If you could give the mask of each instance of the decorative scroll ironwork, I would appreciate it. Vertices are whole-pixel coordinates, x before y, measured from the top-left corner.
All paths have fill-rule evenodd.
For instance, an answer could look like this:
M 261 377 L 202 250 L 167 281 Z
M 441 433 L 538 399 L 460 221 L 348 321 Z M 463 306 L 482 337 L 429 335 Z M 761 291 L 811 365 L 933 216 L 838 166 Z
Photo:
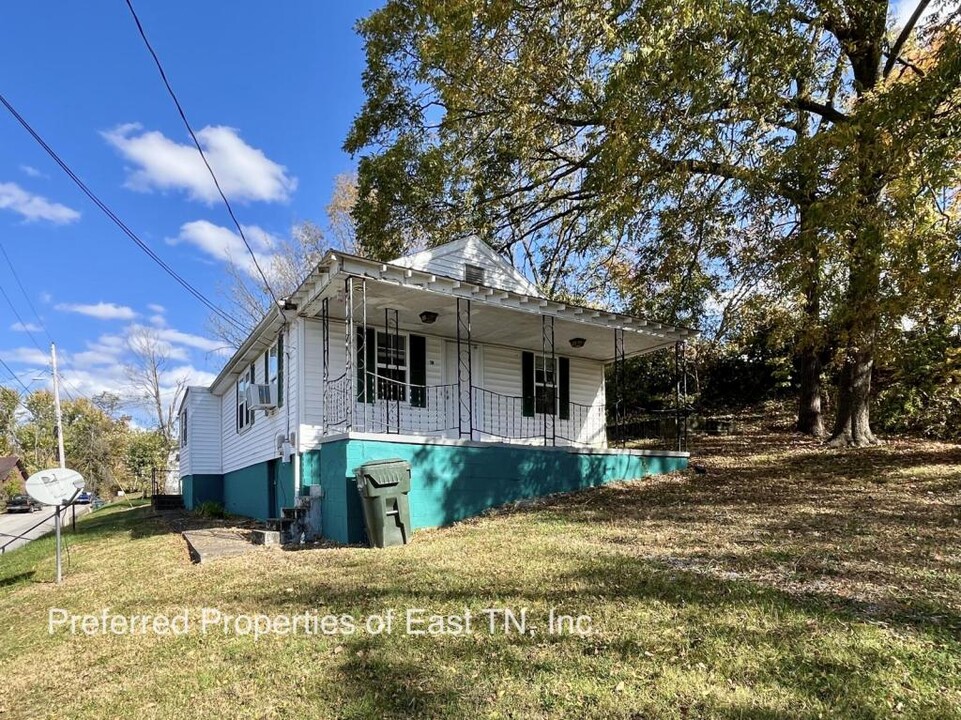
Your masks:
M 612 373 L 613 389 L 614 426 L 617 432 L 616 443 L 623 447 L 626 439 L 622 430 L 624 425 L 625 415 L 623 401 L 623 397 L 625 390 L 625 332 L 623 328 L 614 328 L 614 360 Z
M 377 398 L 383 398 L 386 415 L 386 432 L 400 433 L 401 419 L 401 398 L 407 398 L 407 381 L 401 382 L 396 381 L 396 373 L 401 368 L 400 357 L 401 353 L 398 310 L 393 308 L 385 308 L 384 312 L 385 316 L 384 324 L 387 341 L 387 347 L 382 349 L 386 353 L 385 364 L 386 368 L 393 373 L 392 377 L 386 378 L 392 382 L 383 383 L 383 379 L 379 379 L 376 385 Z M 375 360 L 380 363 L 380 356 Z
M 356 397 L 355 381 L 356 375 L 353 367 L 356 356 L 355 351 L 356 335 L 354 331 L 353 278 L 349 276 L 345 281 L 345 292 L 344 296 L 345 310 L 345 374 L 349 391 L 347 395 L 351 398 Z M 353 425 L 354 402 L 347 402 L 345 410 L 346 414 L 345 419 L 346 430 L 351 432 Z
M 471 329 L 471 304 L 469 299 L 463 298 L 457 298 L 457 326 L 456 331 L 458 406 L 458 429 L 459 437 L 473 438 L 473 392 Z
M 322 405 L 322 430 L 325 435 L 328 431 L 328 421 L 330 417 L 327 400 L 327 390 L 329 382 L 330 354 L 330 327 L 329 298 L 325 297 L 322 301 L 321 306 L 322 340 L 322 386 L 324 389 L 324 401 Z
M 543 415 L 543 431 L 544 445 L 556 445 L 556 416 L 559 411 L 557 387 L 557 374 L 558 370 L 555 352 L 555 340 L 554 317 L 549 315 L 542 315 L 542 361 L 543 385 L 545 396 L 545 405 Z M 535 378 L 535 388 L 537 383 Z

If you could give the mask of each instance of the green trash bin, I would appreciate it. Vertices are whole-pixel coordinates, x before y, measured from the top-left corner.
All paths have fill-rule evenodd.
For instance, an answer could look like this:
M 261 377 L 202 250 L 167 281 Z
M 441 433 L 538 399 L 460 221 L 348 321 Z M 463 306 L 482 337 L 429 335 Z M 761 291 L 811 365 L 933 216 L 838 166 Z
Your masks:
M 360 495 L 367 534 L 370 546 L 380 548 L 405 544 L 409 542 L 411 532 L 408 494 L 410 490 L 411 468 L 408 462 L 398 459 L 388 459 L 367 462 L 355 469 L 356 483 Z

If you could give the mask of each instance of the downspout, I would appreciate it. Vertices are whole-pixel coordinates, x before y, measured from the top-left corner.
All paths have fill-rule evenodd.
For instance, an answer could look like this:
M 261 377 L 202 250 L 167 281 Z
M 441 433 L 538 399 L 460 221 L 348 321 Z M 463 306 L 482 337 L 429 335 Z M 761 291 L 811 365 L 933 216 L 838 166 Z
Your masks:
M 294 452 L 294 476 L 295 496 L 299 497 L 302 489 L 301 464 L 302 436 L 302 430 L 304 422 L 306 349 L 306 321 L 298 316 L 296 325 L 297 343 L 296 351 L 297 357 L 297 396 L 296 425 Z

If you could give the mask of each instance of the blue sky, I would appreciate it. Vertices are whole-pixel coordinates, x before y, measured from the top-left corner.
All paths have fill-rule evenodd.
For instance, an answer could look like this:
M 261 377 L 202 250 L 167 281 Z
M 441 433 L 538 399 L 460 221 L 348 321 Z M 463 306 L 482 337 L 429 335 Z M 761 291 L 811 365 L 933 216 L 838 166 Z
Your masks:
M 292 226 L 304 219 L 322 223 L 334 176 L 353 167 L 339 147 L 362 101 L 363 47 L 353 25 L 377 3 L 294 0 L 268 4 L 246 0 L 223 3 L 142 0 L 134 6 L 239 218 L 255 243 L 288 236 Z M 0 14 L 0 91 L 80 176 L 144 241 L 208 297 L 216 300 L 218 283 L 225 282 L 224 257 L 237 249 L 232 226 L 145 49 L 123 0 L 70 3 L 37 0 L 6 4 Z M 126 337 L 139 325 L 153 326 L 169 344 L 174 361 L 169 378 L 189 373 L 192 385 L 207 383 L 225 360 L 205 330 L 207 310 L 165 274 L 90 203 L 5 110 L 0 109 L 0 239 L 28 292 L 25 299 L 0 255 L 0 284 L 28 327 L 24 328 L 0 295 L 0 356 L 31 389 L 48 383 L 47 362 L 29 335 L 45 350 L 49 341 L 31 308 L 31 303 L 61 352 L 63 377 L 74 394 L 125 390 Z M 0 384 L 15 385 L 1 366 Z
M 353 25 L 377 5 L 373 2 L 344 3 L 312 0 L 203 2 L 141 0 L 134 4 L 249 238 L 266 254 L 271 237 L 287 237 L 292 226 L 306 219 L 322 223 L 334 176 L 353 167 L 339 147 L 362 101 L 363 47 Z M 33 0 L 27 3 L 6 3 L 0 13 L 0 90 L 102 199 L 161 256 L 207 296 L 217 301 L 227 255 L 246 262 L 227 216 L 146 51 L 123 0 L 74 3 Z M 192 384 L 207 384 L 225 361 L 220 342 L 210 339 L 206 329 L 207 310 L 159 269 L 92 205 L 6 112 L 0 109 L 0 239 L 28 292 L 25 298 L 0 256 L 0 283 L 27 327 L 0 296 L 0 358 L 31 388 L 48 385 L 47 332 L 58 342 L 68 393 L 90 395 L 107 389 L 122 395 L 128 388 L 122 367 L 128 361 L 127 338 L 140 326 L 151 326 L 169 346 L 173 361 L 167 381 L 188 375 Z M 892 13 L 903 21 L 915 3 L 893 3 Z M 0 383 L 17 386 L 1 366 Z

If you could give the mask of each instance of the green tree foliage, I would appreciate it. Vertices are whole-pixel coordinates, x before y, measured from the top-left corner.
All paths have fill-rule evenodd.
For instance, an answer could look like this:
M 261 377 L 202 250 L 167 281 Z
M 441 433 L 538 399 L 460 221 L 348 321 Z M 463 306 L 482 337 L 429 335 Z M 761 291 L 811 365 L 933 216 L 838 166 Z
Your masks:
M 826 348 L 836 348 L 838 386 L 834 441 L 840 444 L 871 444 L 869 404 L 874 363 L 902 306 L 955 294 L 958 278 L 957 189 L 961 154 L 961 54 L 956 7 L 922 2 L 905 28 L 889 28 L 887 3 L 874 0 L 672 1 L 596 3 L 583 0 L 484 1 L 390 0 L 359 25 L 367 48 L 366 102 L 347 139 L 345 149 L 360 155 L 357 234 L 373 257 L 395 256 L 411 245 L 475 233 L 505 252 L 518 246 L 538 264 L 561 246 L 568 268 L 590 266 L 591 288 L 670 309 L 676 318 L 699 321 L 708 295 L 729 293 L 747 278 L 763 278 L 775 296 L 798 314 L 796 345 L 808 362 L 806 393 L 819 394 L 820 359 Z
M 84 475 L 89 490 L 107 495 L 118 489 L 140 489 L 148 486 L 152 468 L 156 467 L 161 475 L 165 472 L 167 460 L 163 432 L 131 428 L 130 417 L 122 413 L 120 399 L 108 393 L 91 398 L 65 399 L 62 404 L 62 416 L 66 465 Z M 13 453 L 19 455 L 30 473 L 59 464 L 53 394 L 47 390 L 36 390 L 21 398 L 12 390 L 0 387 L 0 423 L 5 422 L 0 428 L 9 440 Z

